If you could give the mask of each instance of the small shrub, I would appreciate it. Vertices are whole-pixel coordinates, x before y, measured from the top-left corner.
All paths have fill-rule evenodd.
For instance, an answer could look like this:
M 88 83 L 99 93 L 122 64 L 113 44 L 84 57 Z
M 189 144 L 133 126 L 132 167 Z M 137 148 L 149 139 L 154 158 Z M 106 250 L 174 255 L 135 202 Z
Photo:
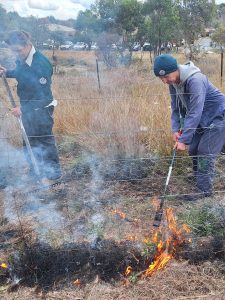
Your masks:
M 214 207 L 206 205 L 201 208 L 193 208 L 189 211 L 181 215 L 182 222 L 186 223 L 190 228 L 193 233 L 197 236 L 205 237 L 208 236 L 225 236 L 225 227 L 224 208 L 220 207 Z

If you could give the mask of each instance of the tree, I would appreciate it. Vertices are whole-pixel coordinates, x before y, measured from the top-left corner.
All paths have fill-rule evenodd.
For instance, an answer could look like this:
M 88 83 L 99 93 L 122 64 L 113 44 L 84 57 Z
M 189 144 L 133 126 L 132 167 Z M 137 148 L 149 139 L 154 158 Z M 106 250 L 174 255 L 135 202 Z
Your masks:
M 114 31 L 114 30 L 116 26 L 116 18 L 118 11 L 118 6 L 121 1 L 122 0 L 97 0 L 95 6 L 92 7 L 96 13 L 98 17 L 102 20 L 103 30 L 104 31 Z
M 224 26 L 220 26 L 213 34 L 212 36 L 212 40 L 218 44 L 222 47 L 223 46 L 225 46 L 225 28 Z
M 4 32 L 5 29 L 6 31 L 7 17 L 6 10 L 3 8 L 1 4 L 0 5 L 0 31 L 3 32 Z
M 153 46 L 157 55 L 160 52 L 161 46 L 169 41 L 172 37 L 174 32 L 178 25 L 179 18 L 178 11 L 178 7 L 176 1 L 170 0 L 147 0 L 143 8 L 143 13 L 147 16 L 146 22 L 148 25 L 148 30 L 147 35 L 149 40 Z
M 11 12 L 7 13 L 5 9 L 0 5 L 0 37 L 2 40 L 5 36 L 6 32 L 13 30 L 20 29 L 21 20 L 22 18 L 15 12 Z
M 95 13 L 94 14 L 91 10 L 88 10 L 84 11 L 80 11 L 76 20 L 74 24 L 74 28 L 80 32 L 76 35 L 76 36 L 84 42 L 87 43 L 89 50 L 91 47 L 91 43 L 96 40 L 96 35 L 102 31 L 102 27 L 101 20 L 97 17 Z
M 136 0 L 122 0 L 118 7 L 116 18 L 115 17 L 118 30 L 118 33 L 122 33 L 123 39 L 123 43 L 125 47 L 129 45 L 129 42 L 133 42 L 132 41 L 136 35 L 135 32 L 136 30 L 136 34 L 139 27 L 143 22 L 143 17 L 141 13 L 142 11 L 142 4 Z
M 185 0 L 179 1 L 179 5 L 180 25 L 187 45 L 190 49 L 190 60 L 192 57 L 192 48 L 191 46 L 196 38 L 203 32 L 206 25 L 212 20 L 214 16 L 216 11 L 215 7 L 215 0 Z

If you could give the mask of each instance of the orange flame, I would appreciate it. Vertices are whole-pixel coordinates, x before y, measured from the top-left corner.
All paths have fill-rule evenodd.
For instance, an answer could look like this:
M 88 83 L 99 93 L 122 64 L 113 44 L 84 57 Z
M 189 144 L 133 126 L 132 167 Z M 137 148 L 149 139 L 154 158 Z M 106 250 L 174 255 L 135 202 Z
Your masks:
M 81 283 L 80 279 L 76 279 L 73 283 L 76 285 L 81 285 Z
M 1 263 L 0 266 L 2 268 L 7 269 L 8 267 L 9 266 L 5 263 Z
M 131 266 L 128 266 L 125 272 L 125 276 L 127 276 L 131 274 L 133 270 Z
M 136 236 L 128 235 L 127 238 L 127 240 L 132 241 L 136 241 L 137 240 Z
M 148 277 L 150 276 L 158 270 L 163 269 L 167 262 L 173 258 L 174 256 L 176 246 L 180 245 L 186 241 L 183 234 L 191 232 L 187 225 L 183 225 L 180 229 L 177 226 L 174 215 L 173 214 L 173 209 L 169 207 L 166 211 L 166 215 L 167 219 L 168 227 L 167 237 L 162 240 L 158 241 L 158 239 L 160 235 L 160 231 L 155 232 L 155 233 L 150 241 L 150 239 L 146 239 L 143 241 L 147 243 L 151 242 L 153 243 L 157 243 L 156 252 L 155 256 L 154 257 L 154 261 L 149 265 L 148 269 L 144 272 L 143 277 Z
M 111 213 L 113 213 L 113 215 L 117 215 L 124 219 L 126 218 L 126 214 L 123 212 L 119 210 L 115 210 Z
M 143 242 L 146 244 L 152 243 L 156 243 L 154 244 L 158 243 L 161 236 L 161 231 L 160 229 L 156 232 L 154 232 L 152 237 L 150 238 L 151 237 L 146 237 Z

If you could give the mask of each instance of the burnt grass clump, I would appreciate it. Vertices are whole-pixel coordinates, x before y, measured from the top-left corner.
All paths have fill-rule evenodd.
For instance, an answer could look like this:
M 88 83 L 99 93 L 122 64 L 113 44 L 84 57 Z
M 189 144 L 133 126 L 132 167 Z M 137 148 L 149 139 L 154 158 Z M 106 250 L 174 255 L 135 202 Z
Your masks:
M 36 242 L 31 245 L 21 244 L 19 249 L 14 251 L 8 259 L 9 267 L 0 277 L 1 283 L 5 282 L 6 278 L 10 278 L 13 284 L 17 281 L 22 285 L 32 287 L 38 287 L 47 290 L 73 285 L 75 280 L 79 279 L 82 285 L 98 279 L 112 284 L 125 278 L 125 271 L 128 266 L 132 266 L 132 274 L 138 278 L 154 260 L 155 251 L 148 251 L 147 256 L 145 251 L 150 249 L 141 249 L 140 245 L 133 241 L 116 242 L 113 240 L 103 240 L 96 238 L 92 243 L 84 242 L 79 244 L 73 243 L 66 243 L 56 248 L 42 242 Z M 224 260 L 224 243 L 222 239 L 214 238 L 209 239 L 205 238 L 196 241 L 191 244 L 184 244 L 177 248 L 176 259 L 186 259 L 192 264 L 202 263 L 203 261 L 219 259 Z
M 20 283 L 31 287 L 37 285 L 43 288 L 50 288 L 58 283 L 59 285 L 72 284 L 74 280 L 79 279 L 82 283 L 86 283 L 94 281 L 97 275 L 102 281 L 110 282 L 123 278 L 127 266 L 132 266 L 134 271 L 139 271 L 144 269 L 146 262 L 137 249 L 137 245 L 133 244 L 129 241 L 119 244 L 111 240 L 105 240 L 97 239 L 91 243 L 83 243 L 79 244 L 71 243 L 64 244 L 58 248 L 54 248 L 47 244 L 38 242 L 30 246 L 25 246 L 16 252 L 9 258 L 10 270 L 10 274 L 19 279 Z

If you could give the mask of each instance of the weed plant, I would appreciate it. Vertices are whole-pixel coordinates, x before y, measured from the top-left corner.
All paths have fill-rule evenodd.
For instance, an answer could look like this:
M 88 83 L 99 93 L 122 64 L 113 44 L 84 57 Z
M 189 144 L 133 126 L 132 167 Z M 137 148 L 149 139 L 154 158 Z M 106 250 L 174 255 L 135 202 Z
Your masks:
M 183 213 L 180 217 L 182 221 L 183 222 L 189 226 L 193 234 L 200 237 L 215 236 L 220 236 L 224 237 L 225 235 L 225 228 L 224 209 L 223 207 L 219 207 L 208 205 L 204 205 L 200 208 L 194 207 L 190 209 Z

